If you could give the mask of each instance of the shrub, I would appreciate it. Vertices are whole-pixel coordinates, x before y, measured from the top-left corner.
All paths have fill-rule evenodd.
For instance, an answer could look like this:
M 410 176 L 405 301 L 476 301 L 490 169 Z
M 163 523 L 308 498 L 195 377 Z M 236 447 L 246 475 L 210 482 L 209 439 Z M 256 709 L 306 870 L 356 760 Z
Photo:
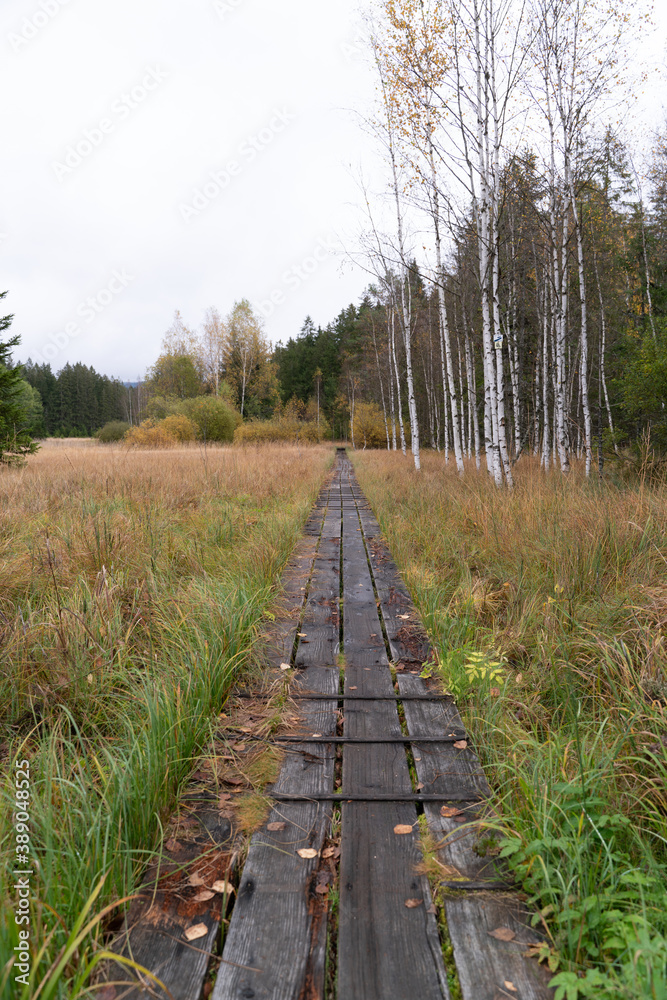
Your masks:
M 330 436 L 331 430 L 326 420 L 320 416 L 319 428 L 316 421 L 302 421 L 284 416 L 267 421 L 248 421 L 237 428 L 234 434 L 234 444 L 240 445 L 271 442 L 300 443 L 318 444 Z
M 96 432 L 95 437 L 102 443 L 107 443 L 116 442 L 122 440 L 130 429 L 130 424 L 124 421 L 114 420 L 106 423 L 101 429 Z
M 196 426 L 198 440 L 221 442 L 231 442 L 234 438 L 234 431 L 241 421 L 241 416 L 231 405 L 221 398 L 212 396 L 202 396 L 197 398 L 183 401 L 180 408 Z
M 376 404 L 371 402 L 367 403 L 361 402 L 356 404 L 354 414 L 353 434 L 355 445 L 358 449 L 373 448 L 386 448 L 387 442 L 386 429 L 382 412 Z
M 138 426 L 133 427 L 126 433 L 125 440 L 128 444 L 134 446 L 158 448 L 172 447 L 179 443 L 194 440 L 196 433 L 196 425 L 183 414 L 172 414 L 163 420 L 157 421 L 151 418 L 144 421 Z
M 197 427 L 193 420 L 184 414 L 171 414 L 161 421 L 159 425 L 163 433 L 180 443 L 192 441 L 197 437 Z

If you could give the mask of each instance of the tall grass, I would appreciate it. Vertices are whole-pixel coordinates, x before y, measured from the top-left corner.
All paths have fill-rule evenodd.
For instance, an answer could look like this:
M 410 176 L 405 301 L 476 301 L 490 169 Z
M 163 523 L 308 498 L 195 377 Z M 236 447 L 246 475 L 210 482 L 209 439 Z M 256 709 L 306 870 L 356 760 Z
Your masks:
M 38 876 L 34 880 L 32 980 L 23 995 L 33 995 L 51 967 L 57 971 L 57 996 L 69 996 L 77 975 L 99 948 L 105 926 L 96 917 L 112 902 L 131 893 L 146 862 L 159 845 L 162 828 L 235 679 L 249 663 L 262 618 L 272 602 L 281 570 L 300 532 L 331 460 L 331 450 L 312 448 L 305 455 L 292 448 L 191 449 L 138 453 L 121 448 L 46 447 L 23 469 L 0 476 L 0 630 L 0 743 L 7 771 L 0 828 L 4 862 L 12 862 L 12 763 L 17 756 L 29 759 L 31 778 L 31 846 Z M 17 943 L 11 864 L 3 864 L 0 933 L 2 963 Z M 9 966 L 0 965 L 0 997 L 18 996 Z M 71 934 L 84 911 L 91 925 L 80 941 Z
M 469 468 L 461 481 L 439 455 L 425 454 L 421 476 L 414 474 L 400 455 L 366 452 L 355 456 L 357 472 L 432 638 L 444 684 L 454 693 L 501 806 L 507 833 L 503 853 L 529 892 L 546 942 L 540 955 L 552 968 L 558 997 L 667 997 L 667 646 L 667 486 L 587 481 L 575 470 L 569 478 L 543 474 L 530 459 L 518 464 L 515 491 L 497 490 L 486 475 Z

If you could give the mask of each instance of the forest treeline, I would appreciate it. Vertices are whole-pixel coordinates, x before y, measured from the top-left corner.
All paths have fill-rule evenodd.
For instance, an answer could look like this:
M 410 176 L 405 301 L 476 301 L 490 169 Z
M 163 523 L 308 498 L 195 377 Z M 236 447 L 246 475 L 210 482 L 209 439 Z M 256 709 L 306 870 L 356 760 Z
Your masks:
M 386 315 L 386 362 L 378 361 L 378 393 L 387 409 L 405 397 L 415 465 L 418 469 L 420 442 L 451 449 L 461 474 L 464 455 L 482 456 L 497 483 L 512 484 L 513 463 L 526 448 L 539 455 L 545 468 L 555 465 L 567 473 L 572 456 L 582 456 L 589 474 L 596 454 L 601 465 L 605 447 L 615 448 L 649 429 L 655 445 L 665 446 L 665 226 L 667 207 L 667 133 L 657 133 L 638 170 L 617 126 L 620 107 L 627 113 L 641 77 L 631 78 L 629 54 L 651 27 L 638 5 L 589 0 L 475 0 L 468 6 L 442 0 L 378 0 L 376 20 L 370 22 L 370 43 L 378 77 L 379 106 L 368 124 L 376 135 L 386 168 L 387 196 L 384 211 L 368 197 L 368 222 L 359 255 L 376 278 L 376 296 Z M 422 277 L 414 262 L 413 243 L 420 245 Z

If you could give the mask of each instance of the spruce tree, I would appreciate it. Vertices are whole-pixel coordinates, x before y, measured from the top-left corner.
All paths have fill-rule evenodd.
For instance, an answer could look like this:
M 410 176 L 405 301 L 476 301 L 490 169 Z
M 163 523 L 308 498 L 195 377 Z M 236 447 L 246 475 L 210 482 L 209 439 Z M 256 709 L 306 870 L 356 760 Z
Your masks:
M 21 365 L 12 365 L 11 351 L 20 341 L 18 334 L 7 341 L 0 340 L 0 463 L 9 464 L 22 464 L 26 455 L 34 453 L 38 447 L 26 433 L 20 430 L 25 418 L 23 399 L 23 370 Z M 13 315 L 0 316 L 0 335 L 9 328 L 13 319 Z M 3 291 L 0 295 L 0 301 L 8 293 Z

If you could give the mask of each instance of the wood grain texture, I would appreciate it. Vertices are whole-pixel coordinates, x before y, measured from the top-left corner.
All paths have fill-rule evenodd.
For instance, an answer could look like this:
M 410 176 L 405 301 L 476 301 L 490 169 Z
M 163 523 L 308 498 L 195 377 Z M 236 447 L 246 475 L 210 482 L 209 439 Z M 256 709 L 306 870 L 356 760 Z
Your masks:
M 552 975 L 535 961 L 527 959 L 524 954 L 528 946 L 543 940 L 529 925 L 530 915 L 514 895 L 486 894 L 468 895 L 448 900 L 445 905 L 447 923 L 452 944 L 463 1000 L 507 1000 L 508 995 L 521 1000 L 552 1000 L 554 993 L 547 985 Z M 506 927 L 516 935 L 510 942 L 496 940 L 489 932 Z M 508 991 L 505 982 L 510 982 L 517 991 Z
M 200 871 L 208 885 L 227 876 L 231 865 L 232 831 L 229 821 L 221 819 L 217 812 L 203 809 L 196 814 L 201 827 L 189 842 L 179 843 L 165 850 L 160 866 L 147 870 L 143 885 L 128 911 L 124 928 L 112 945 L 113 951 L 132 959 L 159 979 L 175 1000 L 188 1000 L 199 995 L 220 928 L 222 898 L 218 895 L 208 902 L 194 903 L 193 898 L 199 890 L 188 886 L 187 881 L 189 874 Z M 118 990 L 125 1000 L 146 1000 L 150 997 L 165 1000 L 169 995 L 146 976 L 143 980 L 150 989 L 142 988 L 142 974 L 116 963 L 108 963 L 103 971 L 106 982 L 137 983 Z M 201 922 L 209 929 L 206 935 L 191 943 L 186 940 L 184 931 Z
M 410 803 L 356 803 L 342 804 L 342 828 L 338 949 L 338 995 L 341 1000 L 407 1000 L 414 997 L 436 1000 L 449 997 L 435 919 L 427 910 L 430 898 L 425 878 L 415 873 L 420 857 L 415 834 L 397 835 L 393 828 L 399 824 L 417 828 L 416 807 Z M 343 510 L 343 560 L 345 691 L 357 694 L 392 694 L 393 688 L 374 593 L 356 510 Z M 413 790 L 403 745 L 379 744 L 343 747 L 343 790 L 351 792 L 409 792 Z M 350 736 L 402 735 L 395 702 L 378 701 L 360 703 L 344 702 L 344 734 Z M 405 900 L 422 900 L 421 904 L 409 909 Z M 343 497 L 353 495 L 343 487 Z
M 223 953 L 223 959 L 212 996 L 213 1000 L 248 1000 L 298 1000 L 310 976 L 315 984 L 323 971 L 322 922 L 318 919 L 321 902 L 314 890 L 314 878 L 319 859 L 302 859 L 296 852 L 303 848 L 313 848 L 319 852 L 330 827 L 332 805 L 312 803 L 277 803 L 271 811 L 266 823 L 285 822 L 285 830 L 269 832 L 266 824 L 253 835 Z M 307 794 L 328 791 L 333 787 L 334 757 L 331 748 L 321 744 L 307 749 L 289 746 L 275 790 Z M 327 735 L 336 731 L 336 702 L 303 700 L 300 704 L 302 726 Z M 301 682 L 307 684 L 307 690 L 334 694 L 338 687 L 338 671 L 313 668 L 304 672 Z M 313 951 L 320 954 L 319 968 L 309 967 Z

